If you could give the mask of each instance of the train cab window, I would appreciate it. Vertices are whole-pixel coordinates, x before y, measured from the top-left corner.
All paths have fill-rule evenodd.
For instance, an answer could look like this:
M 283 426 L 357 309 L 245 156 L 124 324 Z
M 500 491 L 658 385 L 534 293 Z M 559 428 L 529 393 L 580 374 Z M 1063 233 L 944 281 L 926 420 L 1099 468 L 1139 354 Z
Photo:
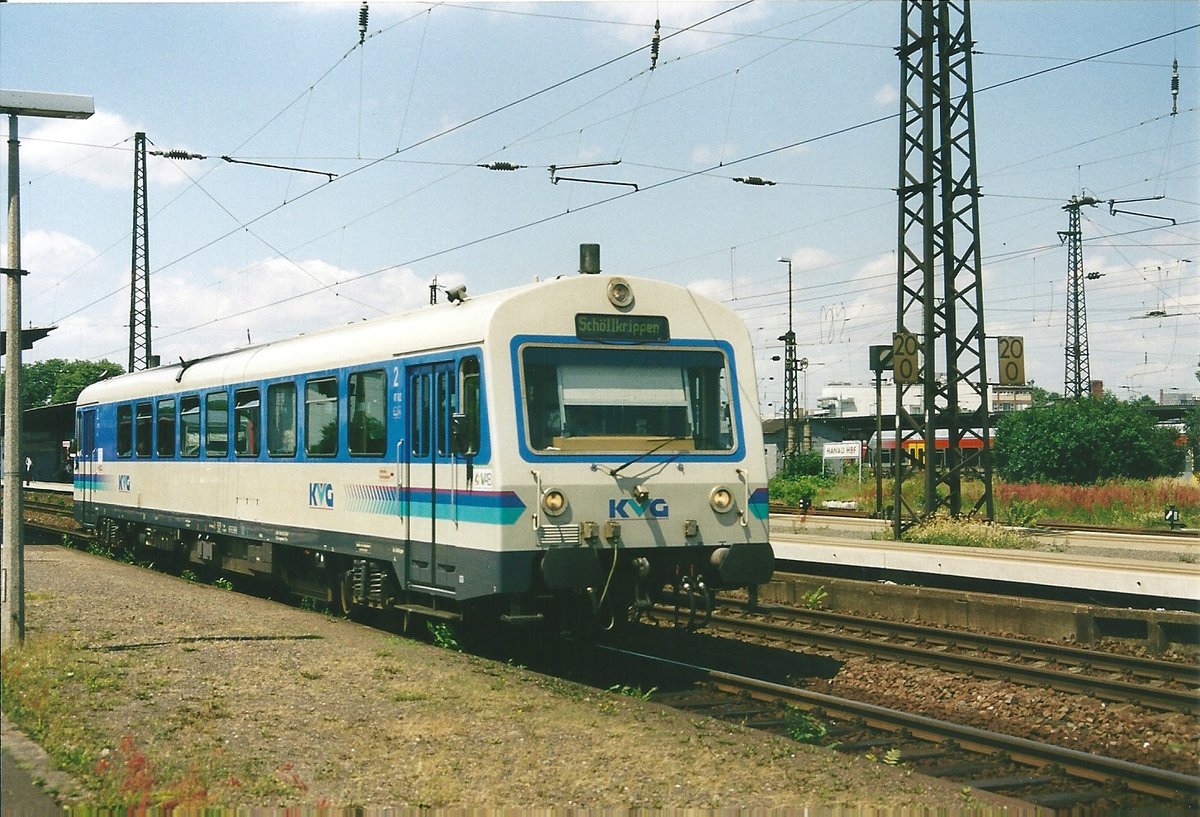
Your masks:
M 135 449 L 137 457 L 150 457 L 153 451 L 153 427 L 152 406 L 150 402 L 136 403 L 135 410 Z
M 200 442 L 200 403 L 199 396 L 183 396 L 180 401 L 179 450 L 181 456 L 193 458 L 199 456 Z
M 276 457 L 294 456 L 296 452 L 296 387 L 294 383 L 285 382 L 273 384 L 267 388 L 267 452 L 269 456 Z
M 208 458 L 228 456 L 229 423 L 228 418 L 228 395 L 224 392 L 214 392 L 207 395 L 205 399 L 205 451 Z
M 456 453 L 473 454 L 479 451 L 481 432 L 481 382 L 479 360 L 474 356 L 463 358 L 459 367 L 459 378 L 460 400 L 458 411 L 459 424 L 456 430 L 457 439 L 455 446 Z
M 733 421 L 730 415 L 732 398 L 725 354 L 716 349 L 613 349 L 529 346 L 521 352 L 527 441 L 532 449 L 547 452 L 614 451 L 641 453 L 654 449 L 667 453 L 696 451 L 715 452 L 731 451 L 735 445 Z
M 156 406 L 157 418 L 157 453 L 160 457 L 171 458 L 175 456 L 175 430 L 176 422 L 174 398 L 159 399 Z
M 121 457 L 130 457 L 133 447 L 133 409 L 131 405 L 119 405 L 117 409 L 116 440 L 116 447 L 117 455 Z
M 338 388 L 336 378 L 321 378 L 307 381 L 305 388 L 305 451 L 310 456 L 335 456 L 338 449 Z
M 385 414 L 386 380 L 384 371 L 380 369 L 353 373 L 348 378 L 349 451 L 351 455 L 383 455 L 386 450 L 386 427 Z

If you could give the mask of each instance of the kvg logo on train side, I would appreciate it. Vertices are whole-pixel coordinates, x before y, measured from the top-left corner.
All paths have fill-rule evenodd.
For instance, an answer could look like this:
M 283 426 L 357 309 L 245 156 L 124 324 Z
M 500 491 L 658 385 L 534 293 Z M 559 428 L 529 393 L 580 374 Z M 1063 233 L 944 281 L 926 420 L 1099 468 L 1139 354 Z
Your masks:
M 667 518 L 669 514 L 669 507 L 665 499 L 659 498 L 649 500 L 644 503 L 640 503 L 628 498 L 608 500 L 608 514 L 610 519 L 638 517 Z
M 320 482 L 311 482 L 309 485 L 309 492 L 308 503 L 310 508 L 329 509 L 334 509 L 334 491 L 332 483 Z

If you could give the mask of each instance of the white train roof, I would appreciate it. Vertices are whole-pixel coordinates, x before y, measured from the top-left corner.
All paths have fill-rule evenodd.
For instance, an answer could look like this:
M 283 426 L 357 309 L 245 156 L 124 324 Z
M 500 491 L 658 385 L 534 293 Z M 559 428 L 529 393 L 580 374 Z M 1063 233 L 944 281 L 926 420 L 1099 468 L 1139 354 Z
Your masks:
M 500 340 L 521 334 L 574 335 L 576 313 L 624 314 L 608 301 L 608 284 L 620 275 L 575 275 L 475 296 L 458 303 L 432 305 L 413 311 L 333 327 L 308 334 L 123 375 L 91 385 L 78 398 L 79 405 L 206 389 L 228 384 L 285 377 L 301 373 L 320 372 L 371 361 L 389 360 L 393 357 Z M 729 309 L 682 286 L 649 279 L 625 278 L 634 294 L 633 314 L 669 316 L 672 337 L 748 341 L 748 332 L 739 317 Z

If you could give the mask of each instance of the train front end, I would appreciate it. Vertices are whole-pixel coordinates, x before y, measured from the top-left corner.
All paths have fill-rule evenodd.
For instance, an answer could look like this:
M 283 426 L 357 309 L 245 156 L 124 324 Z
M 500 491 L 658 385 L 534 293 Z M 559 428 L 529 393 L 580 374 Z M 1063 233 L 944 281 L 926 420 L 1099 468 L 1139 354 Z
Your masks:
M 658 604 L 675 604 L 694 626 L 706 620 L 716 590 L 755 587 L 771 578 L 775 559 L 768 539 L 766 470 L 750 340 L 741 319 L 732 311 L 685 288 L 661 282 L 595 274 L 562 279 L 529 290 L 496 311 L 492 329 L 507 340 L 511 388 L 496 388 L 492 394 L 511 394 L 516 424 L 504 468 L 507 478 L 522 483 L 528 526 L 515 535 L 535 552 L 539 588 L 550 595 L 574 594 L 586 600 L 604 627 L 653 614 Z

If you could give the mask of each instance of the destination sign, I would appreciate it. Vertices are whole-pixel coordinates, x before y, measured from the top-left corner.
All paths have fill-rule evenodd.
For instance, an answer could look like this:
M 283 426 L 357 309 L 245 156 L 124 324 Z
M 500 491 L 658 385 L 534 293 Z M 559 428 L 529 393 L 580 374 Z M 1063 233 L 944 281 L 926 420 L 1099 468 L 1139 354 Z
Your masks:
M 668 317 L 660 316 L 610 315 L 577 313 L 575 317 L 576 337 L 581 340 L 602 341 L 663 342 L 670 340 Z

